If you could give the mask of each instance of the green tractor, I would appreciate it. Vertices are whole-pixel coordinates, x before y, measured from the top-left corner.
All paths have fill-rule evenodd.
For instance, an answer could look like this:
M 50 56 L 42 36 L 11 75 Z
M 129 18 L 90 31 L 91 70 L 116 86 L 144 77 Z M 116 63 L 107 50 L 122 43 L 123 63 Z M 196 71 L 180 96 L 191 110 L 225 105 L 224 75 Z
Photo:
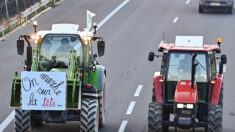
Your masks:
M 96 56 L 104 56 L 105 43 L 102 37 L 95 37 L 97 25 L 94 23 L 92 32 L 86 31 L 78 31 L 79 25 L 71 24 L 53 24 L 51 30 L 45 31 L 37 31 L 36 28 L 37 23 L 34 23 L 35 31 L 34 35 L 21 35 L 17 41 L 17 53 L 22 56 L 24 52 L 24 42 L 27 41 L 27 51 L 24 69 L 21 73 L 15 72 L 15 76 L 13 80 L 12 87 L 11 102 L 10 106 L 15 108 L 15 131 L 20 132 L 24 132 L 33 131 L 33 127 L 41 125 L 43 123 L 65 123 L 68 121 L 80 121 L 80 132 L 97 132 L 99 128 L 104 125 L 105 117 L 105 86 L 106 72 L 105 67 L 101 65 L 96 61 Z M 92 41 L 95 41 L 98 40 L 97 44 L 98 54 L 93 54 L 92 47 Z

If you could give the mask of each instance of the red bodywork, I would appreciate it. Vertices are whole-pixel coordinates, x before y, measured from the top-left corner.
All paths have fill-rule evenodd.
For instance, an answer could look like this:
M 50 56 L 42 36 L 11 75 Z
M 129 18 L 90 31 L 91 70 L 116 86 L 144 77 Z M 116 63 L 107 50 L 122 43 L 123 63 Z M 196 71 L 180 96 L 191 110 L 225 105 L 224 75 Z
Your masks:
M 222 74 L 218 74 L 215 80 L 215 83 L 213 87 L 212 93 L 211 104 L 218 104 L 219 102 L 220 94 L 223 82 L 223 75 Z
M 156 102 L 163 103 L 163 97 L 162 86 L 162 82 L 159 81 L 161 77 L 159 72 L 155 72 L 154 77 L 154 84 L 155 92 Z
M 194 84 L 194 89 L 191 89 L 191 81 L 189 80 L 183 80 L 179 81 L 176 87 L 176 89 L 174 99 L 175 102 L 186 103 L 196 103 L 198 100 L 198 95 L 196 81 Z

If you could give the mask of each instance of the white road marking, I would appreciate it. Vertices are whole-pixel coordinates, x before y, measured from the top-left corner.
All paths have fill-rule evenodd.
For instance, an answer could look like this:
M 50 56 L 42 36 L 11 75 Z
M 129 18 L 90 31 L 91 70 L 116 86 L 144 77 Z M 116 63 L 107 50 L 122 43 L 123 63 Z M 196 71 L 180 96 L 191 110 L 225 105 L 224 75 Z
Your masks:
M 189 4 L 191 0 L 187 0 L 186 3 L 187 4 Z
M 131 0 L 126 0 L 122 3 L 109 14 L 97 25 L 97 30 L 104 24 L 116 13 Z M 14 109 L 11 114 L 1 123 L 0 128 L 0 132 L 2 132 L 10 123 L 14 118 L 15 114 L 15 113 Z M 124 121 L 124 125 L 126 126 L 127 122 L 125 123 Z M 133 109 L 134 108 L 132 108 L 131 113 Z M 125 127 L 124 128 L 125 130 Z
M 119 129 L 118 132 L 124 132 L 127 124 L 129 122 L 127 120 L 123 120 Z
M 97 25 L 97 30 L 105 23 L 115 14 L 124 6 L 131 0 L 126 0 L 122 3 L 108 15 Z
M 135 101 L 131 101 L 131 102 L 128 108 L 126 113 L 127 115 L 131 115 L 132 112 L 134 108 L 136 102 Z
M 14 109 L 2 123 L 1 122 L 0 128 L 0 132 L 2 132 L 14 118 L 15 114 L 15 113 Z
M 173 23 L 176 23 L 178 21 L 179 17 L 175 17 L 173 21 Z
M 143 85 L 138 85 L 138 89 L 137 87 L 135 94 L 133 95 L 136 97 L 138 97 L 143 87 Z

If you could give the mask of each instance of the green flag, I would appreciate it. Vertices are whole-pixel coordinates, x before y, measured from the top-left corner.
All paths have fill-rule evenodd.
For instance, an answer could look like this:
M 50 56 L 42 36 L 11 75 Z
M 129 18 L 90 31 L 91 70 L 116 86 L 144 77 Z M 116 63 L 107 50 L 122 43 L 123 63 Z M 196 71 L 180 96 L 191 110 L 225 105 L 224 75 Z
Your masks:
M 88 10 L 87 11 L 87 31 L 89 31 L 91 29 L 92 25 L 92 16 L 93 18 L 94 16 L 96 15 Z

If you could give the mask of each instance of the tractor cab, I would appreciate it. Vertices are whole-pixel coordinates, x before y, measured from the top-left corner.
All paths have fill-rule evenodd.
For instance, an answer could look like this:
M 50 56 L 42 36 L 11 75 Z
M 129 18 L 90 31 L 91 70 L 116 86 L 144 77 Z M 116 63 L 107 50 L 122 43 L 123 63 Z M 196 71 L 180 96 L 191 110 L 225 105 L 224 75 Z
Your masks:
M 193 55 L 197 55 L 195 59 L 197 64 L 195 71 L 195 81 L 199 89 L 200 93 L 200 101 L 205 102 L 206 102 L 207 97 L 206 96 L 206 89 L 202 89 L 202 87 L 209 87 L 208 81 L 209 82 L 207 63 L 208 60 L 206 59 L 207 55 L 206 52 L 194 52 L 174 51 L 170 51 L 169 54 L 168 58 L 169 62 L 167 66 L 166 64 L 166 69 L 163 69 L 166 71 L 166 75 L 163 77 L 165 81 L 165 87 L 168 94 L 166 96 L 168 100 L 166 101 L 171 102 L 172 102 L 174 98 L 176 87 L 181 84 L 180 81 L 191 81 L 192 77 L 192 59 Z
M 159 129 L 159 126 L 154 126 L 152 121 L 158 120 L 160 119 L 152 119 L 153 115 L 152 116 L 153 108 L 161 107 L 162 111 L 162 128 L 163 132 L 168 131 L 169 126 L 173 126 L 176 130 L 178 126 L 179 127 L 184 129 L 193 128 L 193 132 L 195 127 L 205 127 L 208 131 L 208 122 L 209 118 L 208 114 L 210 107 L 208 104 L 217 104 L 221 106 L 222 102 L 222 96 L 224 96 L 219 93 L 222 93 L 223 69 L 227 61 L 226 55 L 217 56 L 221 53 L 220 47 L 221 39 L 217 39 L 217 45 L 213 45 L 203 44 L 203 36 L 176 36 L 176 40 L 175 43 L 161 43 L 158 48 L 158 51 L 164 53 L 161 55 L 156 55 L 152 52 L 150 52 L 148 57 L 149 61 L 153 61 L 155 56 L 156 57 L 162 56 L 162 60 L 160 72 L 155 72 L 154 79 L 154 84 L 152 100 L 154 102 L 149 104 L 149 129 L 155 131 L 156 131 L 155 127 Z M 170 114 L 175 115 L 174 120 L 170 120 Z M 215 62 L 221 57 L 221 62 Z M 219 71 L 217 74 L 217 65 L 218 64 Z M 158 111 L 154 111 L 156 115 L 159 114 Z
M 40 46 L 40 58 L 42 66 L 45 71 L 56 70 L 53 68 L 68 68 L 71 51 L 74 50 L 76 55 L 78 59 L 79 65 L 81 65 L 83 61 L 83 47 L 82 42 L 79 36 L 78 35 L 68 34 L 49 34 L 45 36 Z

